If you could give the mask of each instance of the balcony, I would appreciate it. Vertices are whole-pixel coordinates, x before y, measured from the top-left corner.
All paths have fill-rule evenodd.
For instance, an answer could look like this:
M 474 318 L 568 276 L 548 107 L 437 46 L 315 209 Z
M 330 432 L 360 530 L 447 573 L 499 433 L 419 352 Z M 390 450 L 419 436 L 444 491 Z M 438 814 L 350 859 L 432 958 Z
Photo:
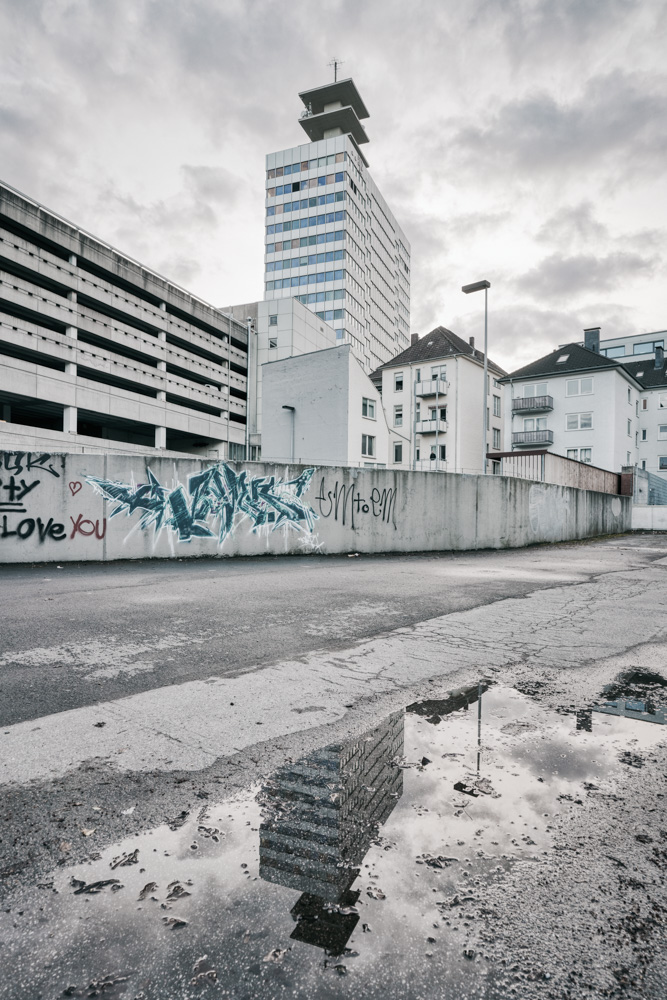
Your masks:
M 549 445 L 553 444 L 553 430 L 541 430 L 514 432 L 512 435 L 512 446 L 526 446 Z
M 442 433 L 447 431 L 447 423 L 445 420 L 434 418 L 436 419 L 431 419 L 421 420 L 416 422 L 416 434 Z
M 415 390 L 417 397 L 425 397 L 446 394 L 448 385 L 446 381 L 440 378 L 428 379 L 415 384 Z
M 512 399 L 512 409 L 513 413 L 544 412 L 553 410 L 553 398 L 548 395 Z

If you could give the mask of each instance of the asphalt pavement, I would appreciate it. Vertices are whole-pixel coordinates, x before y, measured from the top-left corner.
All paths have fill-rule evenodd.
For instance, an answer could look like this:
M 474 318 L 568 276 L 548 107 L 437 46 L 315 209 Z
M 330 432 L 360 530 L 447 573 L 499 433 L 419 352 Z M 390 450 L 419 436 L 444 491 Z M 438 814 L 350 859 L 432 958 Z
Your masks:
M 202 988 L 236 998 L 379 996 L 404 1000 L 520 997 L 663 999 L 667 913 L 667 733 L 654 712 L 667 701 L 667 535 L 632 535 L 521 550 L 397 557 L 305 558 L 0 567 L 3 622 L 0 638 L 0 938 L 8 977 L 0 981 L 0 998 L 112 995 L 198 997 Z M 328 760 L 355 760 L 356 804 L 350 812 L 362 875 L 335 903 L 317 902 L 317 886 L 329 877 L 324 854 L 307 877 L 278 856 L 263 830 L 287 844 L 278 827 L 301 781 Z M 640 721 L 594 714 L 611 697 L 644 708 Z M 307 830 L 331 821 L 331 804 L 317 805 L 308 792 Z M 273 820 L 265 810 L 268 793 L 279 800 Z

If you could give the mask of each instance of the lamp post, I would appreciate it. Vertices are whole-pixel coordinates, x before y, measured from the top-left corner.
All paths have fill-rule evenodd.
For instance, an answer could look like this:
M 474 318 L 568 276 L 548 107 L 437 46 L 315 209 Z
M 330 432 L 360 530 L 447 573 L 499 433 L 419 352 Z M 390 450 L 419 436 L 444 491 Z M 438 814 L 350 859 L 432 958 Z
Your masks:
M 290 457 L 290 463 L 294 463 L 295 439 L 295 407 L 290 405 L 284 405 L 281 407 L 285 410 L 291 411 L 291 434 Z
M 482 409 L 483 419 L 483 431 L 482 442 L 483 446 L 482 467 L 482 474 L 486 474 L 487 464 L 487 418 L 488 396 L 487 386 L 488 376 L 488 290 L 490 287 L 490 282 L 486 280 L 482 280 L 477 282 L 462 286 L 462 291 L 466 294 L 484 290 L 485 301 L 484 312 L 484 357 L 483 380 L 483 405 Z

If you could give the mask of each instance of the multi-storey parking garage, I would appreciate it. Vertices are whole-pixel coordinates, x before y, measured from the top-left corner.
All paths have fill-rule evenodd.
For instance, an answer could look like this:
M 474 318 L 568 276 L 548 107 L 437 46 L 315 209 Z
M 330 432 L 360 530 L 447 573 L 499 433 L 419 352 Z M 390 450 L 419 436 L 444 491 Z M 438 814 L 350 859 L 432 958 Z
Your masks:
M 64 450 L 97 450 L 109 448 L 137 451 L 164 449 L 233 459 L 243 457 L 246 417 L 247 327 L 9 188 L 0 184 L 0 438 L 5 446 L 57 447 Z

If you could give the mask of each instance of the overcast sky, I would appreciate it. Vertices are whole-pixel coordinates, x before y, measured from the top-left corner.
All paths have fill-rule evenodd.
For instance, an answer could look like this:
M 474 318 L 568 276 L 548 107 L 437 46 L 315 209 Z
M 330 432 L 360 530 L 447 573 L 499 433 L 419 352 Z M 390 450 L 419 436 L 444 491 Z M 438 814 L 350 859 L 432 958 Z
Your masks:
M 667 328 L 665 261 L 667 250 L 667 74 L 667 4 L 662 0 L 255 0 L 0 0 L 0 178 L 216 305 L 262 298 L 264 154 L 302 142 L 297 91 L 329 81 L 332 55 L 345 60 L 340 75 L 353 77 L 369 109 L 367 155 L 373 175 L 407 234 L 412 250 L 412 332 L 424 333 L 441 323 L 463 336 L 483 335 L 482 296 L 462 296 L 460 285 L 484 277 L 490 279 L 490 356 L 509 370 L 580 336 L 584 326 L 601 324 L 604 337 Z

